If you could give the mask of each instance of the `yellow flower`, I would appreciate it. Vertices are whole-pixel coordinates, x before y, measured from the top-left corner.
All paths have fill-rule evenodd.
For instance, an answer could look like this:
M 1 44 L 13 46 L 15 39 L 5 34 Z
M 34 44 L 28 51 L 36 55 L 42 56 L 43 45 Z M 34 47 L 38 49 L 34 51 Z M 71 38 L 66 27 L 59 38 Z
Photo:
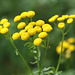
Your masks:
M 67 59 L 69 59 L 71 56 L 71 54 L 66 54 L 65 57 Z
M 45 38 L 48 34 L 46 32 L 42 32 L 40 33 L 39 33 L 38 37 L 41 38 Z
M 42 20 L 38 20 L 37 22 L 36 20 L 36 24 L 37 26 L 41 26 L 45 24 L 46 23 Z
M 59 16 L 60 15 L 55 15 L 52 17 L 58 18 Z
M 39 33 L 43 30 L 42 29 L 40 26 L 35 26 L 34 28 L 38 34 Z
M 42 41 L 42 39 L 40 38 L 36 38 L 34 41 L 34 45 L 40 45 Z
M 2 26 L 0 26 L 0 31 L 2 28 Z
M 33 26 L 31 25 L 27 25 L 25 28 L 26 32 L 27 31 L 31 28 L 33 28 Z
M 63 15 L 61 16 L 66 19 L 70 16 L 67 15 Z
M 4 28 L 8 28 L 10 25 L 10 23 L 8 22 L 4 23 L 3 26 Z
M 19 29 L 23 29 L 26 25 L 26 23 L 24 22 L 20 22 L 17 27 Z
M 29 39 L 29 35 L 30 36 L 28 32 L 24 32 L 26 33 L 22 33 L 21 38 L 21 39 L 25 41 Z
M 4 19 L 1 20 L 0 24 L 4 24 L 4 23 L 8 22 L 8 20 L 4 18 Z
M 73 22 L 73 19 L 71 18 L 67 20 L 68 25 L 69 24 Z
M 29 12 L 22 12 L 20 16 L 22 17 L 20 18 L 26 18 L 28 13 Z
M 61 17 L 57 18 L 57 21 L 64 21 L 66 19 L 64 17 Z
M 9 30 L 8 28 L 2 28 L 0 32 L 3 34 L 7 33 Z
M 58 24 L 58 28 L 64 28 L 65 27 L 65 23 L 61 22 L 59 23 Z
M 73 45 L 69 45 L 68 49 L 72 51 L 74 51 L 75 50 L 75 46 Z
M 27 25 L 30 25 L 35 26 L 36 24 L 36 22 L 31 22 Z
M 21 20 L 21 16 L 19 15 L 14 18 L 14 22 L 17 22 Z
M 74 43 L 75 41 L 75 39 L 73 38 L 69 38 L 67 41 L 70 43 Z
M 21 33 L 25 33 L 25 29 L 24 29 L 19 32 L 21 36 L 23 34 Z
M 31 17 L 35 16 L 35 12 L 33 11 L 28 11 L 27 17 L 28 16 L 29 18 L 33 18 Z
M 42 27 L 44 32 L 48 32 L 52 31 L 53 27 L 52 29 L 51 25 L 47 24 L 44 24 Z
M 71 15 L 68 17 L 72 18 L 75 18 L 75 15 Z
M 13 34 L 12 37 L 13 40 L 16 40 L 20 38 L 20 34 L 17 32 Z
M 36 30 L 34 28 L 30 28 L 28 31 L 28 33 L 32 36 L 36 34 Z
M 63 41 L 63 46 L 64 48 L 68 48 L 69 47 L 69 43 L 67 41 Z

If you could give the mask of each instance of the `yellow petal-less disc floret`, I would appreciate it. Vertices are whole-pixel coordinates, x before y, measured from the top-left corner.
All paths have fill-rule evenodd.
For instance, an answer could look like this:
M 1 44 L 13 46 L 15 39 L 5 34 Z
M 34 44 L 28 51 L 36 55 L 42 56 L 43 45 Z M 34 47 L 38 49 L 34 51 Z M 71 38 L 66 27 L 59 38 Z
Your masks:
M 62 17 L 66 19 L 70 17 L 67 15 L 62 15 Z
M 69 47 L 69 43 L 67 41 L 63 41 L 63 46 L 64 48 L 68 48 Z
M 37 26 L 41 26 L 45 24 L 46 23 L 42 20 L 38 20 L 37 22 L 36 20 L 36 24 Z
M 73 19 L 71 18 L 67 20 L 68 25 L 69 24 L 73 22 Z
M 50 24 L 44 24 L 42 27 L 44 32 L 48 32 L 52 31 L 53 28 L 52 27 Z
M 1 20 L 0 24 L 4 24 L 4 23 L 8 22 L 8 20 L 4 18 L 4 19 Z
M 74 51 L 75 50 L 75 46 L 73 45 L 69 45 L 68 49 L 72 51 Z
M 23 29 L 26 25 L 26 23 L 24 22 L 20 22 L 17 27 L 19 29 Z
M 20 18 L 26 18 L 28 13 L 29 12 L 22 12 L 20 16 L 22 17 Z
M 72 18 L 75 18 L 75 15 L 71 15 L 68 17 Z
M 2 28 L 0 32 L 3 34 L 7 33 L 9 30 L 8 28 Z
M 43 30 L 42 29 L 40 26 L 35 26 L 34 28 L 38 34 L 39 33 Z
M 15 32 L 12 36 L 12 39 L 15 40 L 19 39 L 20 35 L 17 31 L 16 34 Z
M 59 17 L 58 16 L 57 21 L 64 21 L 66 19 L 63 17 Z
M 58 28 L 64 28 L 65 27 L 65 23 L 64 22 L 60 22 L 59 24 L 58 22 Z
M 14 18 L 14 22 L 17 22 L 21 20 L 21 16 L 19 15 Z
M 32 18 L 34 15 L 35 17 L 35 12 L 33 11 L 28 11 L 27 17 Z
M 26 32 L 27 31 L 31 28 L 33 28 L 33 26 L 31 25 L 27 25 L 25 28 Z
M 10 25 L 10 23 L 8 22 L 4 23 L 3 26 L 4 28 L 8 28 Z
M 42 39 L 40 38 L 36 38 L 34 41 L 34 45 L 40 45 L 42 41 Z
M 70 43 L 74 43 L 75 41 L 75 39 L 74 38 L 70 38 L 66 40 Z
M 32 36 L 36 34 L 36 30 L 34 28 L 30 28 L 28 31 L 28 33 Z
M 30 25 L 35 26 L 36 24 L 36 22 L 31 22 L 27 25 Z
M 0 26 L 0 30 L 4 27 Z
M 42 32 L 40 33 L 39 33 L 38 37 L 41 38 L 45 38 L 48 34 L 46 32 Z
M 21 36 L 23 34 L 21 33 L 25 33 L 25 29 L 24 29 L 19 32 Z
M 26 33 L 22 33 L 21 38 L 21 40 L 25 41 L 29 39 L 30 36 L 28 32 L 24 32 Z

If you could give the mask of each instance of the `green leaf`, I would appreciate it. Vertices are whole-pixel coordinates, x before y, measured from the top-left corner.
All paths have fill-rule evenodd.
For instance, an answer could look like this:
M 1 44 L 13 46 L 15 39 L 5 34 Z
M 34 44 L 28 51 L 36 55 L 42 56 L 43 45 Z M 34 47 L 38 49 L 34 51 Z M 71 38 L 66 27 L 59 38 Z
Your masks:
M 30 44 L 33 44 L 30 42 L 28 42 L 24 44 L 24 47 Z

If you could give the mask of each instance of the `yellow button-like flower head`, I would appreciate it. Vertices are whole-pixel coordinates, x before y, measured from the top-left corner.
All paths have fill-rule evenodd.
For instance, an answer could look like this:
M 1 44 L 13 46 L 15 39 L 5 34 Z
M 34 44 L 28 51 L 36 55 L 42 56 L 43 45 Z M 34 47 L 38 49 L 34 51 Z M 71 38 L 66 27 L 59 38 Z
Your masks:
M 72 51 L 74 51 L 75 50 L 75 46 L 73 45 L 69 45 L 68 49 Z
M 19 29 L 23 29 L 26 25 L 26 23 L 24 22 L 20 22 L 17 27 Z
M 9 21 L 6 19 L 2 19 L 0 23 L 0 24 L 4 24 L 5 23 Z
M 45 38 L 48 34 L 46 32 L 42 32 L 40 33 L 39 33 L 38 37 L 41 38 Z
M 37 22 L 36 20 L 36 24 L 37 26 L 41 26 L 45 24 L 46 23 L 42 20 L 38 20 Z
M 57 21 L 64 21 L 66 19 L 64 17 L 61 17 L 57 18 Z
M 2 28 L 2 26 L 0 26 L 0 31 Z
M 73 19 L 71 18 L 67 20 L 68 25 L 69 24 L 73 22 Z
M 15 32 L 12 36 L 12 39 L 15 40 L 19 39 L 20 35 L 17 31 L 16 34 Z
M 29 12 L 22 12 L 20 16 L 22 17 L 20 18 L 26 18 L 28 13 Z
M 42 41 L 42 39 L 40 38 L 36 38 L 34 41 L 34 45 L 40 45 Z
M 30 25 L 35 26 L 36 24 L 36 22 L 31 22 L 27 25 Z
M 69 38 L 67 41 L 70 43 L 74 43 L 75 41 L 75 39 L 73 38 Z
M 27 25 L 25 28 L 26 32 L 27 31 L 31 28 L 33 28 L 33 26 L 31 25 Z
M 63 41 L 63 46 L 64 48 L 68 48 L 69 47 L 69 43 L 67 41 Z
M 17 22 L 21 20 L 21 16 L 19 15 L 14 18 L 14 22 Z
M 2 28 L 0 32 L 3 34 L 7 33 L 9 30 L 8 28 Z
M 28 32 L 24 32 L 26 33 L 22 33 L 21 38 L 21 39 L 25 41 L 29 39 L 29 35 L 30 36 Z
M 58 28 L 64 28 L 65 27 L 65 23 L 61 22 L 59 23 L 58 24 Z
M 4 28 L 8 28 L 10 25 L 10 23 L 8 22 L 4 23 L 3 26 Z
M 66 19 L 70 16 L 67 15 L 63 15 L 61 16 Z
M 68 17 L 72 18 L 75 18 L 75 15 L 71 15 Z
M 21 33 L 25 33 L 25 29 L 24 29 L 19 32 L 21 36 L 23 34 Z

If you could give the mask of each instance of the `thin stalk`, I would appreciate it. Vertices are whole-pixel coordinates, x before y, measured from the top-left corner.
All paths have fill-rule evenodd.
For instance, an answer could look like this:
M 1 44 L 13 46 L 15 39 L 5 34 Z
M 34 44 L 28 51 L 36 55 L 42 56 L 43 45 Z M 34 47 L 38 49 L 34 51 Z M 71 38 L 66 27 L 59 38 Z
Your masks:
M 28 21 L 26 17 L 25 21 L 26 19 L 26 23 L 28 26 Z

